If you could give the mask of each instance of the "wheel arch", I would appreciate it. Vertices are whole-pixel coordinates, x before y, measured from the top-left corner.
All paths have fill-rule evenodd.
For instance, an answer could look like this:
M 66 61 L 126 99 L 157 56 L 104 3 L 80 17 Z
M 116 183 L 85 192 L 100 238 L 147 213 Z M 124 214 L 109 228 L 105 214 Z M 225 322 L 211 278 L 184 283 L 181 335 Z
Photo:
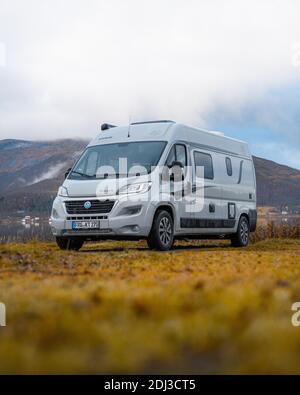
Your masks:
M 248 221 L 250 225 L 250 218 L 248 213 L 246 212 L 242 212 L 239 217 L 239 221 L 242 217 L 245 217 Z
M 153 222 L 156 215 L 158 211 L 163 210 L 167 211 L 171 216 L 174 224 L 174 232 L 176 228 L 176 212 L 174 207 L 171 203 L 165 202 L 160 202 L 154 209 L 151 223 L 151 227 L 152 229 Z
M 257 210 L 255 209 L 250 209 L 248 210 L 243 210 L 240 215 L 239 220 L 243 216 L 247 219 L 249 224 L 250 230 L 250 232 L 255 232 L 257 227 Z
M 174 223 L 175 219 L 175 212 L 174 207 L 170 204 L 159 204 L 161 205 L 157 206 L 154 212 L 153 218 L 154 220 L 154 218 L 158 211 L 164 210 L 168 212 L 171 216 Z M 153 222 L 153 220 L 151 221 Z

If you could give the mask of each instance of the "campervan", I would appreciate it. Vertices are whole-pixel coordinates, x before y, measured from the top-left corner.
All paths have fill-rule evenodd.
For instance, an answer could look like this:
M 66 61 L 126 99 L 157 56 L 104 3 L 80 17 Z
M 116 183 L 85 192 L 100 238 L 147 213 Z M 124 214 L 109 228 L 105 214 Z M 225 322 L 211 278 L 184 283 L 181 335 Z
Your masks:
M 253 160 L 247 143 L 227 137 L 223 133 L 204 130 L 169 121 L 146 121 L 119 127 L 103 123 L 100 133 L 89 144 L 75 164 L 65 175 L 65 179 L 54 201 L 51 216 L 51 228 L 60 249 L 79 250 L 85 241 L 113 239 L 118 240 L 136 240 L 145 239 L 151 249 L 165 251 L 171 249 L 176 239 L 209 239 L 222 238 L 231 240 L 233 247 L 247 247 L 251 232 L 255 231 L 257 220 L 256 197 L 256 181 Z

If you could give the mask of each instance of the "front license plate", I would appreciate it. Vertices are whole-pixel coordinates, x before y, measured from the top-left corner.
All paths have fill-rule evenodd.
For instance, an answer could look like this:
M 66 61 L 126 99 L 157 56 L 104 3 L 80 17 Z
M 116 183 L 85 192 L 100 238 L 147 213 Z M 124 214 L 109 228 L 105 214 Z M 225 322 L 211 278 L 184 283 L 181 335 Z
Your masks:
M 88 229 L 98 229 L 100 226 L 99 220 L 89 220 L 87 221 L 73 221 L 72 224 L 72 228 L 73 230 Z

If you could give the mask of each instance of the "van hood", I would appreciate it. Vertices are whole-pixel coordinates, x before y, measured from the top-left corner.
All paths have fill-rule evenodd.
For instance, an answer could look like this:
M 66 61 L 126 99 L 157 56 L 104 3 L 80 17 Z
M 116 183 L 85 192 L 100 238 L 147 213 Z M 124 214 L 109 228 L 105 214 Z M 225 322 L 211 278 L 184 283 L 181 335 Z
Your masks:
M 100 197 L 98 198 L 116 195 L 119 189 L 133 183 L 137 183 L 148 182 L 150 179 L 149 174 L 144 176 L 125 178 L 119 178 L 117 179 L 113 178 L 107 179 L 85 180 L 70 180 L 68 179 L 64 181 L 63 186 L 67 188 L 69 197 Z

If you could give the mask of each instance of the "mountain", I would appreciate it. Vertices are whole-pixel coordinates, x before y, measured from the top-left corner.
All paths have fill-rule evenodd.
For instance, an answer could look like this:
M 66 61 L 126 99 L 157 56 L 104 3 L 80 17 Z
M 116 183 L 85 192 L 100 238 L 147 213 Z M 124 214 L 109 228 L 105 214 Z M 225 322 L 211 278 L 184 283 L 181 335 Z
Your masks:
M 87 145 L 87 141 L 66 139 L 53 141 L 28 141 L 8 139 L 0 141 L 0 216 L 12 215 L 18 212 L 32 213 L 41 215 L 45 214 L 48 215 L 50 211 L 52 202 L 57 192 L 58 187 L 63 181 L 65 171 L 72 166 L 75 161 Z
M 254 157 L 254 163 L 256 171 L 258 196 L 258 204 L 261 206 L 272 206 L 277 207 L 288 206 L 291 208 L 295 208 L 299 209 L 300 205 L 300 171 L 278 163 L 268 160 L 256 157 Z
M 70 166 L 86 146 L 87 142 L 82 140 L 70 140 L 70 139 L 47 142 L 43 141 L 33 141 L 13 140 L 0 140 L 0 154 L 1 158 L 0 165 L 0 194 L 5 194 L 9 192 L 15 192 L 22 188 L 32 189 L 37 190 L 37 184 L 45 180 L 55 179 L 61 175 L 66 166 Z M 45 190 L 41 187 L 41 191 Z
M 49 214 L 52 202 L 57 192 L 58 186 L 62 183 L 65 171 L 70 167 L 87 145 L 87 141 L 82 140 L 68 139 L 52 141 L 32 141 L 8 139 L 0 141 L 0 216 L 11 215 L 22 212 L 38 214 Z M 258 204 L 262 206 L 271 206 L 278 207 L 287 206 L 298 209 L 300 208 L 300 171 L 265 159 L 254 157 L 254 162 L 257 176 Z

